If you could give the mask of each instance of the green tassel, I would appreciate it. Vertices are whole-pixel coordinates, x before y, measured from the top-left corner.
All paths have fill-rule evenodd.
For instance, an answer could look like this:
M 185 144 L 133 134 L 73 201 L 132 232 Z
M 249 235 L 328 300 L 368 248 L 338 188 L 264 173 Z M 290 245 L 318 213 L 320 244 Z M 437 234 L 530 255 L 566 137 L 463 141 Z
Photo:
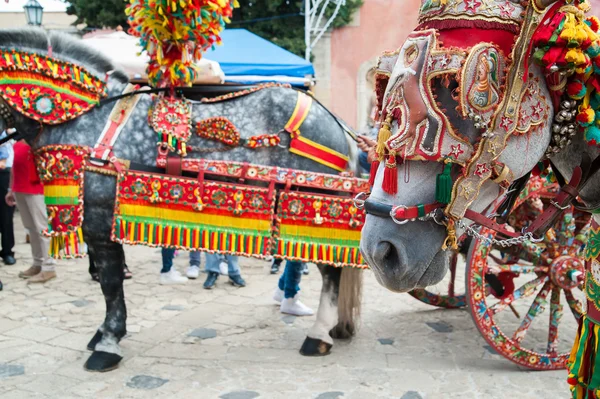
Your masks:
M 441 174 L 437 175 L 436 184 L 436 201 L 442 204 L 447 204 L 451 202 L 453 183 L 451 174 L 452 164 L 450 163 L 446 163 L 443 170 Z

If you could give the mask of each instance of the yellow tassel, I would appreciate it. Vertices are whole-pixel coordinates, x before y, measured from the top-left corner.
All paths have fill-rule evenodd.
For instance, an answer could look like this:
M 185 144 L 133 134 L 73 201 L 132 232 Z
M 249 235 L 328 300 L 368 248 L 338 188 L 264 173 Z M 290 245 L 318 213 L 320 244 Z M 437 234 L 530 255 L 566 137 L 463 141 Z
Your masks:
M 457 241 L 455 225 L 453 220 L 449 220 L 448 222 L 447 229 L 447 237 L 442 247 L 442 250 L 452 249 L 453 250 L 458 250 L 458 246 Z
M 376 151 L 379 157 L 382 158 L 384 157 L 386 149 L 386 142 L 390 139 L 391 135 L 391 130 L 392 116 L 391 114 L 387 116 L 385 121 L 383 122 L 378 134 L 378 143 L 376 149 Z

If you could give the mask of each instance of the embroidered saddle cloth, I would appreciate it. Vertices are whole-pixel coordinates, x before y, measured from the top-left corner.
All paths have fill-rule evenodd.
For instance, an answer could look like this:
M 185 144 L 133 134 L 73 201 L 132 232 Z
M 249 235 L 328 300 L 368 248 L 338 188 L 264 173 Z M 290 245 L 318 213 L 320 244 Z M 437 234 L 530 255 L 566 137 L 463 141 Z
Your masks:
M 106 86 L 105 82 L 78 65 L 43 55 L 13 49 L 9 49 L 0 47 L 0 95 L 10 105 L 25 116 L 45 124 L 54 125 L 63 123 L 74 119 L 90 110 L 99 103 L 100 99 L 106 96 Z

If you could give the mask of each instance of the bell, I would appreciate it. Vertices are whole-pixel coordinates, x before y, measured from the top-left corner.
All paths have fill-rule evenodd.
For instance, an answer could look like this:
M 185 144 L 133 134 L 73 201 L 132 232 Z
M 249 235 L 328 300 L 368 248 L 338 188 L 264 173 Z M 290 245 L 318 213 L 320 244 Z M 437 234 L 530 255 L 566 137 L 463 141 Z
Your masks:
M 561 126 L 557 124 L 553 124 L 552 127 L 553 134 L 554 133 L 558 133 L 560 132 Z

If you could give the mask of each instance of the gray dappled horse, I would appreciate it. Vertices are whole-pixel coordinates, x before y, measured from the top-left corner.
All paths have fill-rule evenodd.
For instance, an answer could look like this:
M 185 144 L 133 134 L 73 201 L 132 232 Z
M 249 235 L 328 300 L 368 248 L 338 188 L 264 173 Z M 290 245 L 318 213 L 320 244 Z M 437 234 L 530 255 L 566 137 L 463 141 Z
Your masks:
M 380 284 L 394 292 L 404 292 L 437 284 L 442 280 L 448 269 L 451 251 L 441 249 L 447 237 L 447 229 L 432 219 L 425 221 L 409 221 L 401 225 L 384 215 L 367 214 L 361 237 L 361 251 Z M 432 104 L 437 104 L 443 111 L 452 127 L 474 147 L 482 140 L 482 132 L 497 134 L 500 129 L 499 123 L 482 130 L 481 119 L 460 115 L 459 93 L 460 83 L 454 75 L 464 64 L 458 65 L 454 72 L 446 74 L 448 80 L 436 79 L 431 80 L 435 100 L 426 107 L 420 93 L 414 89 L 423 70 L 429 65 L 426 59 L 427 55 L 416 39 L 408 39 L 401 50 L 386 89 L 387 98 L 396 93 L 411 105 L 403 115 L 408 117 L 402 126 L 408 126 L 407 136 L 414 140 L 420 136 L 417 130 L 423 120 L 431 122 L 432 130 L 440 117 L 434 113 Z M 420 24 L 413 34 L 433 28 L 441 43 L 441 51 L 460 48 L 467 51 L 482 42 L 475 30 L 464 30 L 462 36 L 454 35 L 453 29 L 458 32 L 470 24 L 474 28 L 497 29 L 485 39 L 497 47 L 504 45 L 504 54 L 508 54 L 516 37 L 504 42 L 502 38 L 519 31 L 520 25 L 527 28 L 524 18 L 525 7 L 532 7 L 532 1 L 493 0 L 484 7 L 477 2 L 423 0 L 420 15 Z M 536 102 L 541 105 L 546 116 L 541 129 L 510 137 L 498 160 L 509 168 L 515 180 L 528 174 L 544 156 L 551 142 L 554 111 L 542 69 L 531 61 L 529 65 L 529 82 L 538 80 Z M 406 160 L 398 167 L 397 192 L 391 195 L 382 188 L 386 166 L 381 162 L 369 200 L 390 206 L 414 206 L 418 204 L 430 204 L 436 202 L 436 177 L 443 168 L 438 161 Z M 599 150 L 586 144 L 581 132 L 572 138 L 572 144 L 549 159 L 568 180 L 574 169 L 582 163 L 582 157 L 587 154 L 594 160 Z M 504 190 L 490 179 L 485 181 L 469 209 L 482 213 Z M 581 192 L 581 199 L 589 205 L 600 203 L 600 177 L 596 173 Z M 544 8 L 552 5 L 556 0 L 538 0 L 535 6 Z M 455 178 L 463 173 L 463 168 L 454 164 L 453 173 Z M 400 128 L 395 121 L 392 125 L 392 137 Z M 507 88 L 499 85 L 493 97 Z M 520 44 L 526 52 L 530 43 Z M 449 55 L 443 68 L 448 69 Z M 470 220 L 464 219 L 465 224 L 472 224 Z M 465 230 L 458 229 L 457 237 Z M 510 18 L 506 17 L 511 9 Z M 482 6 L 479 10 L 472 8 Z
M 122 357 L 119 342 L 126 334 L 126 308 L 124 298 L 122 265 L 125 257 L 122 245 L 111 241 L 110 237 L 116 191 L 116 177 L 85 171 L 83 234 L 99 271 L 101 287 L 106 301 L 106 318 L 87 347 L 94 352 L 85 364 L 88 370 L 105 371 L 116 368 Z M 354 334 L 354 319 L 359 311 L 362 271 L 354 268 L 341 268 L 319 265 L 323 280 L 321 299 L 315 322 L 300 352 L 305 355 L 323 355 L 329 353 L 333 343 L 332 338 L 348 338 Z M 278 87 L 261 90 L 249 95 L 218 103 L 193 105 L 193 120 L 223 115 L 234 123 L 242 138 L 281 130 L 288 120 L 295 106 L 297 94 L 293 89 Z M 128 83 L 127 76 L 116 70 L 109 60 L 70 36 L 30 29 L 0 30 L 0 48 L 14 48 L 47 55 L 49 43 L 52 47 L 53 57 L 81 65 L 96 76 L 103 78 L 112 70 L 108 82 L 108 97 L 120 95 Z M 112 109 L 112 105 L 97 107 L 90 112 L 70 122 L 55 126 L 43 126 L 10 108 L 18 130 L 34 149 L 53 144 L 72 144 L 94 147 Z M 148 110 L 152 100 L 149 94 L 144 94 L 113 148 L 116 157 L 149 167 L 156 166 L 157 154 L 156 133 L 148 124 Z M 324 173 L 336 173 L 332 169 L 308 159 L 292 154 L 284 147 L 288 138 L 282 137 L 282 147 L 255 149 L 237 147 L 227 151 L 202 152 L 201 157 L 207 159 L 237 161 Z M 357 148 L 340 124 L 322 105 L 314 103 L 302 127 L 302 134 L 311 140 L 350 157 L 352 170 L 357 168 Z M 222 148 L 224 144 L 207 141 L 194 134 L 188 143 L 195 148 Z M 5 129 L 7 123 L 0 118 L 0 131 Z M 189 157 L 200 157 L 198 153 L 190 152 Z

